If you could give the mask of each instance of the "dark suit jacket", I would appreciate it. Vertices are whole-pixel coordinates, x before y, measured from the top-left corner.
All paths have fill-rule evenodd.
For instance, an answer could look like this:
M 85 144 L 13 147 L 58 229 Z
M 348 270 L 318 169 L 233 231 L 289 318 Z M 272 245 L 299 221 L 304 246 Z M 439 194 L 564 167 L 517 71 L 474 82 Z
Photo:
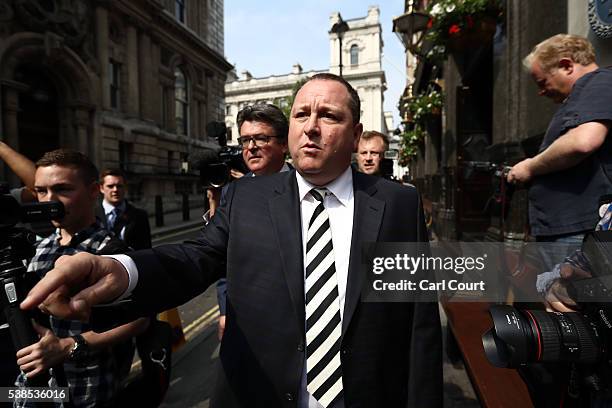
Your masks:
M 116 222 L 112 231 L 119 237 L 122 229 L 125 225 L 125 231 L 124 240 L 128 246 L 135 250 L 146 249 L 151 248 L 151 234 L 147 211 L 136 207 L 126 200 L 126 208 Z M 107 220 L 101 201 L 97 208 L 97 216 L 107 228 L 108 227 Z
M 133 293 L 134 305 L 142 313 L 163 310 L 185 302 L 207 288 L 227 271 L 228 297 L 227 312 L 228 320 L 220 351 L 221 368 L 211 407 L 296 407 L 305 359 L 305 311 L 301 221 L 295 170 L 270 176 L 245 179 L 231 185 L 228 190 L 226 205 L 221 207 L 198 240 L 183 244 L 162 246 L 130 254 L 139 269 L 139 281 Z M 415 189 L 364 174 L 354 173 L 354 218 L 348 280 L 342 328 L 341 353 L 345 407 L 442 407 L 441 334 L 437 303 L 360 303 L 360 291 L 365 277 L 360 268 L 360 243 L 376 241 L 423 241 L 427 239 L 419 197 Z

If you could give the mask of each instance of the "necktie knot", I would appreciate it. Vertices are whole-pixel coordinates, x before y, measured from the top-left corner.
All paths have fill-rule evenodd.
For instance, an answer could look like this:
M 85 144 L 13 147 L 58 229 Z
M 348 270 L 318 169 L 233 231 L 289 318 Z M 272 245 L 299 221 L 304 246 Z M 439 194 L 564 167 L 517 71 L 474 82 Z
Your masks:
M 325 197 L 327 193 L 328 195 L 328 190 L 325 188 L 315 188 L 310 191 L 310 193 L 316 201 L 323 202 L 323 201 Z
M 108 216 L 108 224 L 110 228 L 113 228 L 116 221 L 120 215 L 121 211 L 119 208 L 116 207 L 112 209 Z

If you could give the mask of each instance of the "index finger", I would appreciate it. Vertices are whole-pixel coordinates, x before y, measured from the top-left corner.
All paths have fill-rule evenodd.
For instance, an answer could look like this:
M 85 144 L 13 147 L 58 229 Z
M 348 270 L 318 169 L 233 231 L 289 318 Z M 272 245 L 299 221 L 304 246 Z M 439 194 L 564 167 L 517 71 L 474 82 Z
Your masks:
M 72 273 L 63 265 L 56 265 L 56 267 L 47 273 L 30 291 L 24 300 L 20 305 L 21 309 L 28 310 L 36 307 L 44 301 L 52 294 L 66 284 L 74 283 L 80 279 L 80 274 Z

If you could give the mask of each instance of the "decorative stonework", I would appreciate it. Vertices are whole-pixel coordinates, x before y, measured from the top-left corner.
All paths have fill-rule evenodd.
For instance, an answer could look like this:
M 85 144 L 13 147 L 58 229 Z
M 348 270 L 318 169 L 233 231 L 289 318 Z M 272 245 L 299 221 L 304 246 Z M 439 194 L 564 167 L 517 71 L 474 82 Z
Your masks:
M 90 3 L 78 0 L 14 0 L 13 5 L 15 13 L 26 29 L 36 32 L 42 33 L 46 31 L 51 31 L 63 37 L 68 45 L 72 47 L 80 46 L 89 32 L 92 13 Z
M 612 37 L 612 3 L 605 0 L 589 0 L 588 11 L 588 18 L 592 31 L 599 37 L 605 39 Z

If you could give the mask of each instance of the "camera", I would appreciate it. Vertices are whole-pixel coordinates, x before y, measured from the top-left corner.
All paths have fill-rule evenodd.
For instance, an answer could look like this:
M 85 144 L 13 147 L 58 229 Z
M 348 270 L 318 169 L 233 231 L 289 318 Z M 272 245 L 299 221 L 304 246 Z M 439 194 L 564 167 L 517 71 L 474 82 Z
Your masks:
M 207 150 L 203 152 L 194 154 L 190 159 L 190 163 L 191 167 L 199 170 L 201 183 L 207 187 L 221 187 L 231 181 L 230 169 L 234 169 L 246 174 L 249 171 L 242 157 L 242 148 L 239 146 L 227 146 L 226 131 L 224 123 L 220 122 L 209 122 L 206 127 L 207 135 L 212 138 L 216 139 L 221 147 L 218 151 Z
M 612 255 L 611 246 L 612 236 L 609 231 L 596 231 L 586 234 L 582 247 L 582 252 L 590 267 L 592 277 L 569 282 L 568 294 L 580 305 L 580 311 L 565 313 L 539 310 L 521 309 L 506 305 L 494 305 L 489 310 L 494 326 L 481 337 L 487 359 L 495 366 L 503 368 L 515 368 L 532 363 L 575 363 L 584 367 L 592 367 L 592 371 L 602 373 L 608 378 L 612 369 L 611 351 L 612 345 Z M 598 374 L 589 374 L 590 381 L 595 389 L 600 388 Z
M 38 341 L 38 336 L 29 319 L 34 318 L 44 324 L 44 320 L 40 315 L 36 316 L 36 312 L 28 313 L 21 310 L 19 305 L 35 282 L 35 274 L 28 274 L 24 265 L 23 260 L 31 258 L 34 254 L 34 245 L 36 241 L 36 237 L 34 233 L 24 228 L 16 227 L 18 223 L 38 222 L 43 220 L 60 219 L 64 216 L 64 206 L 59 202 L 34 203 L 20 205 L 8 192 L 7 183 L 0 183 L 0 305 L 2 312 L 2 318 L 8 325 L 14 346 L 18 350 L 28 346 Z M 48 375 L 34 377 L 29 385 L 36 386 L 47 386 Z

